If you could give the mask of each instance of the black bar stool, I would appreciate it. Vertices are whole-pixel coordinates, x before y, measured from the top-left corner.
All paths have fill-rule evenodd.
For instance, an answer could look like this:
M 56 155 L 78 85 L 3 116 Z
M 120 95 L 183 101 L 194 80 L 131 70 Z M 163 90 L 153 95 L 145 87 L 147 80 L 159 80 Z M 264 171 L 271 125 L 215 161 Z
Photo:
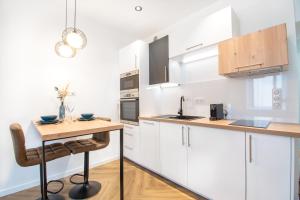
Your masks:
M 36 165 L 40 165 L 40 177 L 41 193 L 43 193 L 43 189 L 42 168 L 41 164 L 42 162 L 42 147 L 26 149 L 25 144 L 25 140 L 24 133 L 21 126 L 15 122 L 14 124 L 10 125 L 10 130 L 12 138 L 14 148 L 14 152 L 16 161 L 19 165 L 23 167 L 27 167 Z M 46 162 L 48 162 L 60 158 L 67 156 L 71 154 L 69 150 L 61 143 L 54 143 L 56 144 L 45 145 L 45 158 Z M 64 197 L 58 194 L 63 188 L 65 184 L 61 181 L 57 180 L 47 182 L 47 187 L 50 183 L 57 182 L 61 184 L 61 188 L 57 191 L 51 191 L 47 190 L 48 193 L 53 194 L 48 196 L 48 200 L 64 200 Z
M 101 185 L 99 182 L 93 181 L 89 181 L 89 152 L 105 148 L 109 144 L 110 140 L 110 137 L 109 132 L 105 132 L 101 133 L 93 134 L 93 137 L 90 139 L 86 139 L 70 141 L 65 143 L 65 145 L 72 153 L 73 154 L 84 153 L 84 174 L 75 174 L 71 176 L 70 181 L 73 184 L 77 184 L 70 190 L 69 194 L 69 197 L 73 199 L 83 199 L 91 197 L 97 194 L 101 189 Z M 83 182 L 76 182 L 72 181 L 72 178 L 76 176 L 83 176 L 84 178 Z M 108 118 L 96 118 L 98 119 L 108 121 L 112 121 Z

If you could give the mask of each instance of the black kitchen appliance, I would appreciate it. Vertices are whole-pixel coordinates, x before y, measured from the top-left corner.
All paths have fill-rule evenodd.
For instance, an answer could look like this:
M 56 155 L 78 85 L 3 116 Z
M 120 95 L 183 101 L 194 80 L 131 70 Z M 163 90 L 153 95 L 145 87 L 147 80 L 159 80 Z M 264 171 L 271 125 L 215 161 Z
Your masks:
M 220 120 L 224 119 L 224 115 L 223 104 L 210 104 L 210 119 L 211 121 Z
M 126 99 L 121 99 L 120 102 L 120 121 L 127 124 L 138 125 L 139 119 L 139 99 L 137 98 L 128 98 Z

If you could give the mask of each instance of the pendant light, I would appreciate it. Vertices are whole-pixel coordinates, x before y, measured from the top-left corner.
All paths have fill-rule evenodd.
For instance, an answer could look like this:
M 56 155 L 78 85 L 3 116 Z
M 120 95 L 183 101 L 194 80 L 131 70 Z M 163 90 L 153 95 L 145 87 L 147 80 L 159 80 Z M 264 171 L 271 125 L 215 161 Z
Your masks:
M 55 46 L 55 50 L 57 54 L 58 55 L 65 58 L 71 58 L 75 56 L 76 55 L 76 51 L 75 49 L 71 47 L 63 41 L 58 42 Z
M 55 50 L 56 54 L 62 57 L 67 58 L 71 58 L 75 56 L 76 54 L 76 49 L 75 49 L 67 44 L 64 40 L 57 42 L 55 46 Z M 65 25 L 65 29 L 67 29 L 67 25 L 68 9 L 68 4 L 67 0 L 66 1 L 66 16 Z
M 81 49 L 85 48 L 86 44 L 87 44 L 87 40 L 86 36 L 81 30 L 76 27 L 77 9 L 77 0 L 74 0 L 75 2 L 74 20 L 74 27 L 70 28 L 70 27 L 65 29 L 62 34 L 63 41 L 67 44 L 73 48 L 77 49 Z

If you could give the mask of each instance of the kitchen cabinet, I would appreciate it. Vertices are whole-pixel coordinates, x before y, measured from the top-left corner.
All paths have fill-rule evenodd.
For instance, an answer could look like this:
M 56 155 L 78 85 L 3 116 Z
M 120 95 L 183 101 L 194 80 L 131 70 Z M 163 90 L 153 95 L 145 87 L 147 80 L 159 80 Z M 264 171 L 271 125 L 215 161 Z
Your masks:
M 149 44 L 149 83 L 150 85 L 164 83 L 169 82 L 169 38 L 170 37 L 166 36 L 157 40 L 156 40 Z
M 245 133 L 235 131 L 202 127 L 189 126 L 188 129 L 188 171 L 188 187 L 192 190 L 210 199 L 223 200 L 241 200 L 245 199 Z
M 145 52 L 145 47 L 147 50 L 148 46 L 146 43 L 140 40 L 138 40 L 123 48 L 119 51 L 119 60 L 120 74 L 135 70 L 141 68 L 141 65 L 143 65 L 145 61 L 144 60 L 148 52 Z
M 250 133 L 246 133 L 246 156 L 247 184 L 247 200 L 264 200 L 268 199 L 277 200 L 287 200 L 291 199 L 291 162 L 292 164 L 291 155 L 291 138 L 287 137 L 267 135 Z
M 161 174 L 171 180 L 181 185 L 186 186 L 187 182 L 187 138 L 186 129 L 184 125 L 180 125 L 172 123 L 160 123 L 160 148 L 161 170 Z
M 140 120 L 140 163 L 145 167 L 155 172 L 160 173 L 160 151 L 159 146 L 160 148 L 159 141 L 159 122 L 156 122 L 144 120 Z
M 139 126 L 129 125 L 130 124 L 125 124 L 124 127 L 124 156 L 129 159 L 137 163 L 140 163 L 139 144 L 140 139 L 139 134 Z
M 235 14 L 230 6 L 229 6 L 207 16 L 203 17 L 202 13 L 200 14 L 193 15 L 178 23 L 174 30 L 170 34 L 170 59 L 199 49 L 205 47 L 216 44 L 221 41 L 231 38 L 239 33 L 239 25 L 237 18 Z
M 288 61 L 287 36 L 286 24 L 282 24 L 277 26 L 276 26 L 263 30 L 245 35 L 245 36 L 238 37 L 219 43 L 219 74 L 222 75 L 229 75 L 227 76 L 236 75 L 255 74 L 273 72 L 287 69 Z

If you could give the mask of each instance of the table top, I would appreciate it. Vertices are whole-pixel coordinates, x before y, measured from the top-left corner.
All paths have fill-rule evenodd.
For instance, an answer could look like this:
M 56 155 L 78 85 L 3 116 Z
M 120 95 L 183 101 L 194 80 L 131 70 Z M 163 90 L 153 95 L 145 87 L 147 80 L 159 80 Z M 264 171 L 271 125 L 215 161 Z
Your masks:
M 114 122 L 104 121 L 100 119 L 94 119 L 96 120 L 88 121 L 65 121 L 61 123 L 53 124 L 41 125 L 37 120 L 33 120 L 33 123 L 35 127 L 39 133 L 43 141 L 55 140 L 60 139 L 85 135 L 103 132 L 123 129 L 124 125 L 120 123 Z

